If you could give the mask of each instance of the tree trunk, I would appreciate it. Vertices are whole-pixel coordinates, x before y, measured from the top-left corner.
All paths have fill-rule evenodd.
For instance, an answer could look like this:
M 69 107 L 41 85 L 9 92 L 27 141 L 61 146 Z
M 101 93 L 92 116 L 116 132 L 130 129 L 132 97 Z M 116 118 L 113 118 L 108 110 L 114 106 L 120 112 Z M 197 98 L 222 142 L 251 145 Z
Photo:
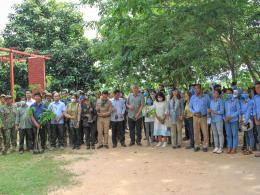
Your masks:
M 254 82 L 258 81 L 257 80 L 255 75 L 250 64 L 246 64 L 246 65 L 251 76 Z

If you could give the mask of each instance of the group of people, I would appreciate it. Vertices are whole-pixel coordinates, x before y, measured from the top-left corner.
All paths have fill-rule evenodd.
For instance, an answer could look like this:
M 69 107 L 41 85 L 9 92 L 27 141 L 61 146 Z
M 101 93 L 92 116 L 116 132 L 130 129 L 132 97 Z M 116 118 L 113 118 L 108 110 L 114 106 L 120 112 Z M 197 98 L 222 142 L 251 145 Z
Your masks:
M 214 146 L 213 153 L 218 154 L 223 153 L 226 146 L 228 155 L 238 153 L 239 137 L 239 132 L 243 132 L 241 144 L 243 154 L 248 155 L 257 150 L 260 151 L 260 82 L 256 82 L 254 88 L 244 89 L 238 88 L 234 81 L 231 88 L 223 88 L 217 84 L 213 85 L 211 89 L 207 91 L 203 90 L 200 84 L 191 85 L 187 91 L 181 91 L 174 86 L 166 90 L 162 84 L 158 90 L 141 90 L 135 84 L 131 88 L 131 92 L 126 99 L 123 92 L 116 90 L 110 93 L 106 90 L 96 94 L 86 93 L 80 90 L 76 92 L 65 89 L 60 93 L 56 92 L 51 93 L 45 92 L 32 94 L 31 90 L 26 91 L 25 96 L 13 104 L 13 97 L 9 95 L 1 95 L 0 100 L 0 150 L 3 155 L 17 150 L 17 134 L 19 134 L 19 150 L 21 154 L 26 150 L 34 153 L 36 149 L 43 152 L 47 149 L 52 150 L 56 148 L 64 149 L 64 147 L 70 146 L 77 151 L 84 143 L 87 149 L 94 149 L 109 148 L 109 129 L 112 129 L 112 147 L 116 148 L 119 144 L 123 147 L 127 147 L 125 140 L 126 128 L 130 133 L 130 140 L 129 147 L 135 145 L 142 146 L 142 132 L 144 131 L 147 146 L 164 147 L 170 144 L 174 150 L 184 146 L 183 141 L 187 141 L 186 149 L 192 149 L 196 152 L 200 151 L 207 152 L 210 146 Z M 48 112 L 53 113 L 53 118 L 49 119 L 48 123 L 41 124 L 43 113 Z M 260 153 L 255 152 L 255 156 L 260 158 Z

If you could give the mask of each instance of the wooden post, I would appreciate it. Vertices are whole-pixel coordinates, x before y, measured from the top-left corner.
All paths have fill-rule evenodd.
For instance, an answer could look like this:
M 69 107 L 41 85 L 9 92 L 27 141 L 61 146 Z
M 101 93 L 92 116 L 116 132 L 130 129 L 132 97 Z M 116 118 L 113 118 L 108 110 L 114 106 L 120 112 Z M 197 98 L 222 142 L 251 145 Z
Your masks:
M 14 100 L 14 66 L 13 53 L 14 52 L 10 51 L 10 86 L 11 90 L 10 92 Z

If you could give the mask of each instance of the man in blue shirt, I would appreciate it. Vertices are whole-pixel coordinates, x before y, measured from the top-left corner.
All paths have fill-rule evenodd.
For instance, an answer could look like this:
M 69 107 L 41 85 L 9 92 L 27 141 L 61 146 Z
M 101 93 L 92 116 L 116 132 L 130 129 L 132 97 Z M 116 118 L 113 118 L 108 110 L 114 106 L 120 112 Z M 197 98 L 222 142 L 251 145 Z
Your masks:
M 113 148 L 117 147 L 117 142 L 120 141 L 121 145 L 121 146 L 126 147 L 125 140 L 125 130 L 123 127 L 124 116 L 126 108 L 124 99 L 120 98 L 120 92 L 119 90 L 115 90 L 114 93 L 114 97 L 111 102 L 113 107 L 111 117 L 112 135 Z M 117 140 L 118 139 L 120 140 Z
M 237 152 L 238 142 L 238 137 L 239 121 L 240 111 L 240 107 L 238 99 L 233 97 L 233 89 L 231 88 L 226 90 L 227 98 L 225 102 L 224 103 L 224 114 L 225 128 L 227 135 L 228 154 L 234 154 Z
M 208 96 L 205 93 L 204 95 L 200 84 L 196 84 L 195 87 L 195 95 L 192 96 L 190 102 L 190 111 L 191 111 L 193 115 L 194 135 L 194 139 L 195 143 L 194 150 L 196 152 L 200 150 L 199 146 L 200 144 L 200 128 L 202 131 L 204 140 L 203 141 L 203 151 L 207 153 L 209 141 L 209 137 L 207 121 L 207 112 L 210 104 L 210 100 Z
M 36 102 L 31 105 L 31 108 L 33 108 L 33 114 L 32 118 L 33 126 L 33 135 L 34 139 L 33 144 L 34 148 L 34 152 L 37 153 L 39 150 L 38 142 L 37 141 L 40 136 L 41 146 L 41 152 L 43 152 L 46 148 L 46 131 L 45 127 L 40 124 L 38 120 L 39 120 L 40 115 L 46 110 L 47 110 L 47 106 L 42 102 L 42 97 L 40 93 L 36 93 L 34 96 Z M 39 130 L 39 135 L 37 135 L 37 133 Z
M 253 99 L 254 103 L 253 110 L 253 115 L 255 120 L 256 128 L 258 136 L 257 139 L 258 139 L 258 143 L 260 143 L 260 81 L 256 82 L 255 88 L 256 94 Z M 254 156 L 259 157 L 260 157 L 260 152 Z M 260 145 L 258 149 L 260 151 Z
M 48 106 L 48 110 L 52 111 L 55 115 L 55 119 L 51 121 L 51 147 L 52 149 L 56 147 L 56 141 L 58 138 L 58 140 L 59 145 L 57 146 L 61 148 L 59 149 L 64 149 L 64 113 L 66 109 L 65 105 L 64 103 L 60 101 L 60 97 L 59 93 L 54 93 L 53 98 L 54 98 L 54 102 L 53 102 Z

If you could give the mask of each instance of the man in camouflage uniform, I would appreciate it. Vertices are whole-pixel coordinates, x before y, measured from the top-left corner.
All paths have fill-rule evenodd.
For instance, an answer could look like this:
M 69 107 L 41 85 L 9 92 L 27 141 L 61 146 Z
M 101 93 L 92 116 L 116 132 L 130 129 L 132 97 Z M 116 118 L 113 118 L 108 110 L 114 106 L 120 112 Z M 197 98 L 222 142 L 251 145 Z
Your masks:
M 5 154 L 7 153 L 10 147 L 10 142 L 12 145 L 12 151 L 15 151 L 17 146 L 17 132 L 15 128 L 16 109 L 14 105 L 13 106 L 13 101 L 12 96 L 8 95 L 5 98 L 6 104 L 2 107 L 1 112 L 3 125 L 3 129 L 4 147 L 4 151 L 1 153 Z
M 4 105 L 5 101 L 4 98 L 5 100 L 5 95 L 2 94 L 0 97 L 0 152 L 2 152 L 3 148 L 3 120 L 1 112 L 2 114 L 2 108 Z

